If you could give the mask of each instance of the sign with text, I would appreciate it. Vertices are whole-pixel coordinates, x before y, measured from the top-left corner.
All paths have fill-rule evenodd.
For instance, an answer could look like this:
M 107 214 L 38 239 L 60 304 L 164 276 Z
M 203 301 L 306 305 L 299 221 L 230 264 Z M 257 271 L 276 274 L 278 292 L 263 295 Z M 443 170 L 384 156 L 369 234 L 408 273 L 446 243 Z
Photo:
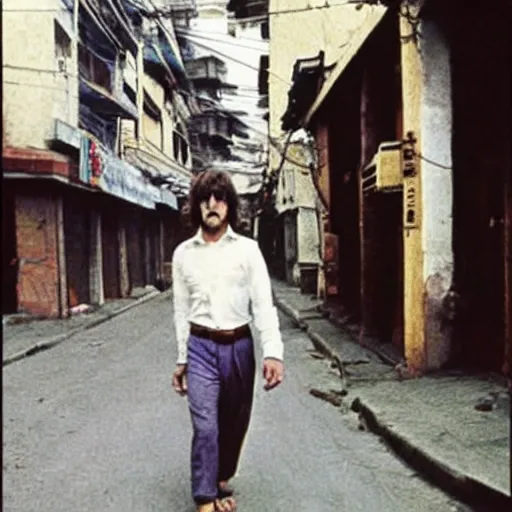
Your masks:
M 418 194 L 417 179 L 413 178 L 404 180 L 404 189 L 403 193 L 404 201 L 404 220 L 403 218 L 404 229 L 412 229 L 419 228 L 418 211 L 418 203 L 419 199 Z
M 159 189 L 149 184 L 138 170 L 122 160 L 109 155 L 106 160 L 104 167 L 99 180 L 99 187 L 105 191 L 120 198 L 150 209 L 155 209 L 155 203 L 161 201 L 161 194 Z
M 418 229 L 420 226 L 419 213 L 420 215 L 420 178 L 418 174 L 418 167 L 417 156 L 415 146 L 417 142 L 412 132 L 408 132 L 406 140 L 403 141 L 402 148 L 403 182 L 403 225 L 405 230 L 414 229 Z

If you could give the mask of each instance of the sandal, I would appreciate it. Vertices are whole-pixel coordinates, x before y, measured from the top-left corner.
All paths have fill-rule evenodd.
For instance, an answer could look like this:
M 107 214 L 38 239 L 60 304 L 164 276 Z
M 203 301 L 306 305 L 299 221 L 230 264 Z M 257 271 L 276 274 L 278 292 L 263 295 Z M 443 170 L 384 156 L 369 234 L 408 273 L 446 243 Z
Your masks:
M 230 497 L 218 498 L 215 502 L 215 512 L 236 512 L 236 503 L 233 497 L 229 496 Z

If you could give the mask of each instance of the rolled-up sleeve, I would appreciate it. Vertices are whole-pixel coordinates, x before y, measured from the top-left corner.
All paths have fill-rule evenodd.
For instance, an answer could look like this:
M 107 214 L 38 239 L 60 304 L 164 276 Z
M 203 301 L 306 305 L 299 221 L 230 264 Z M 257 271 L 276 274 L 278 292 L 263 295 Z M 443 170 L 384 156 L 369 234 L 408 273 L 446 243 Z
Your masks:
M 185 281 L 185 277 L 183 271 L 183 247 L 178 247 L 173 254 L 172 267 L 173 302 L 174 310 L 174 321 L 178 355 L 177 360 L 178 364 L 187 364 L 187 345 L 189 333 L 189 325 L 188 320 L 190 304 L 189 303 L 189 293 Z
M 249 260 L 250 262 L 250 277 L 249 281 L 250 290 L 251 306 L 254 323 L 259 332 L 263 355 L 264 358 L 272 358 L 283 360 L 284 350 L 280 331 L 277 311 L 273 303 L 271 284 L 267 267 L 262 254 L 257 244 L 251 244 Z

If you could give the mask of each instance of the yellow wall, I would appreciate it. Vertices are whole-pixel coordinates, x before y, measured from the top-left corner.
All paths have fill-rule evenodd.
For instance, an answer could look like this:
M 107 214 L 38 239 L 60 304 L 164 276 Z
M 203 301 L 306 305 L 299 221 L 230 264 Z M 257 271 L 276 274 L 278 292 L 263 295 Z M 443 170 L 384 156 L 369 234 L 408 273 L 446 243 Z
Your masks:
M 162 116 L 161 122 L 157 122 L 150 118 L 145 114 L 143 114 L 142 127 L 143 125 L 143 134 L 145 141 L 153 145 L 153 148 L 149 145 L 145 144 L 149 150 L 157 155 L 162 152 L 166 157 L 173 159 L 173 150 L 172 135 L 174 126 L 169 113 L 165 107 L 165 95 L 164 88 L 156 81 L 148 75 L 144 75 L 143 80 L 144 91 L 150 96 L 153 101 L 159 108 Z
M 409 191 L 413 190 L 416 203 L 417 223 L 416 228 L 410 229 L 404 228 L 404 333 L 405 355 L 409 370 L 413 374 L 418 374 L 426 369 L 427 359 L 424 327 L 425 323 L 424 306 L 422 223 L 421 160 L 416 158 L 416 165 L 417 173 L 415 177 L 404 178 L 404 211 L 406 207 L 405 202 Z M 401 62 L 402 66 L 402 78 L 404 133 L 412 130 L 417 141 L 417 147 L 421 147 L 421 113 L 422 91 L 421 79 L 422 75 L 420 54 L 412 40 L 402 44 Z M 402 37 L 409 35 L 411 30 L 409 22 L 402 17 L 400 21 L 400 29 Z
M 296 59 L 314 57 L 322 49 L 325 53 L 325 64 L 329 65 L 335 62 L 339 57 L 343 49 L 341 46 L 349 40 L 352 33 L 367 18 L 370 7 L 364 7 L 357 12 L 354 5 L 336 5 L 346 4 L 346 0 L 330 1 L 330 8 L 270 16 L 270 65 L 269 88 L 270 112 L 270 134 L 276 138 L 281 134 L 280 119 L 286 109 L 293 68 Z M 320 6 L 325 4 L 325 0 L 270 0 L 270 12 L 305 8 L 309 5 L 313 6 Z
M 154 149 L 163 150 L 162 140 L 168 135 L 163 132 L 163 121 L 156 121 L 151 118 L 147 114 L 143 113 L 142 122 L 142 133 L 145 140 L 154 146 Z M 144 75 L 143 80 L 143 86 L 145 91 L 162 113 L 163 109 L 165 95 L 163 87 L 153 79 L 147 75 Z
M 152 99 L 159 108 L 163 107 L 165 95 L 163 87 L 156 81 L 148 75 L 144 75 L 143 80 L 144 89 Z
M 145 155 L 145 159 L 149 158 L 158 169 L 163 169 L 167 166 L 175 170 L 180 169 L 186 176 L 190 171 L 192 163 L 189 146 L 188 160 L 183 164 L 180 158 L 177 162 L 174 157 L 173 137 L 174 125 L 172 110 L 173 106 L 169 101 L 166 106 L 164 87 L 148 75 L 144 74 L 141 80 L 143 91 L 148 94 L 160 111 L 161 115 L 161 122 L 157 122 L 143 112 L 142 108 L 138 109 L 141 120 L 142 131 L 140 139 L 136 141 L 136 122 L 123 120 L 121 126 L 122 147 L 129 152 L 138 149 Z M 182 120 L 182 124 L 185 129 L 187 124 Z M 188 138 L 185 130 L 185 137 Z
M 3 95 L 4 145 L 45 149 L 54 131 L 54 119 L 58 118 L 76 127 L 78 112 L 78 93 L 76 55 L 72 42 L 72 55 L 67 64 L 68 76 L 58 72 L 57 60 L 55 56 L 55 43 L 54 28 L 55 10 L 59 5 L 58 0 L 3 0 L 2 5 L 3 12 L 2 35 L 3 75 Z
M 142 123 L 144 139 L 152 145 L 155 149 L 162 150 L 163 143 L 163 139 L 162 122 L 154 119 L 145 113 L 143 115 Z

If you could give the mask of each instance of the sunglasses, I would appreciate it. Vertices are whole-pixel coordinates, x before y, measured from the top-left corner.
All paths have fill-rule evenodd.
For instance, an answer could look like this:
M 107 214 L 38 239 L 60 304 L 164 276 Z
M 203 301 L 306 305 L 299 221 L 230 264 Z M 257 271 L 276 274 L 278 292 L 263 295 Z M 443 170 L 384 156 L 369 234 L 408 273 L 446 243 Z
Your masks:
M 212 195 L 213 195 L 216 201 L 226 201 L 226 194 L 224 191 L 218 190 L 213 190 L 213 191 L 206 193 L 202 194 L 199 199 L 200 199 L 200 202 L 207 201 L 209 200 Z

